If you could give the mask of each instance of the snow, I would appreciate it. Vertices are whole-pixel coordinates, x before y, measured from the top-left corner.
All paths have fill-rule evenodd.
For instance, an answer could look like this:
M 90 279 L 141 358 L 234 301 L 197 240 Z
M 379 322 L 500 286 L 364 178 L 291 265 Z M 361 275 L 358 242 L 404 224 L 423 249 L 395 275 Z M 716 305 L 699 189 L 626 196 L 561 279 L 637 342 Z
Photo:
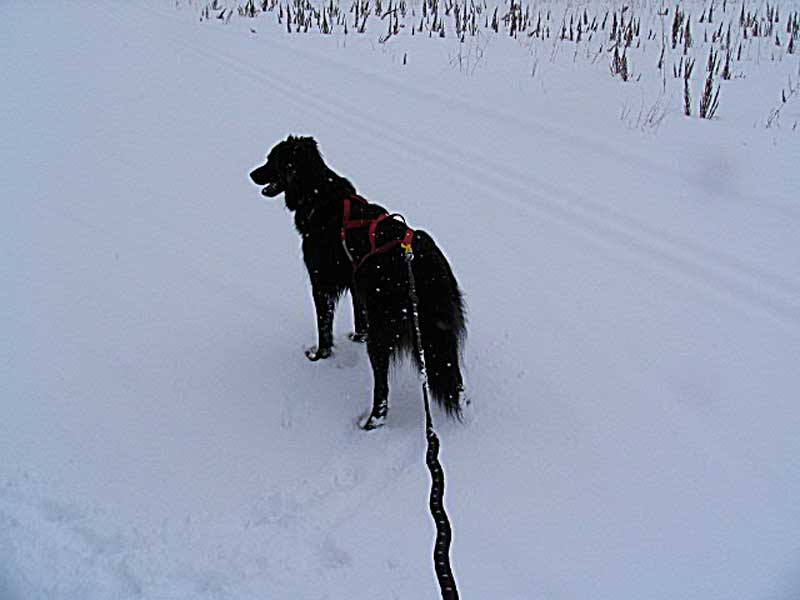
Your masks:
M 791 599 L 800 596 L 800 370 L 800 136 L 791 126 L 798 107 L 787 102 L 780 129 L 762 126 L 788 77 L 798 73 L 798 55 L 746 65 L 746 76 L 724 83 L 718 120 L 684 119 L 677 92 L 660 127 L 644 131 L 620 111 L 651 105 L 658 85 L 619 83 L 603 65 L 538 55 L 503 37 L 491 38 L 481 63 L 467 73 L 450 64 L 459 42 L 407 36 L 378 45 L 375 35 L 285 35 L 271 16 L 200 23 L 198 7 L 155 2 L 54 2 L 37 7 L 6 2 L 0 27 L 3 90 L 0 108 L 0 453 L 0 599 L 436 598 L 419 380 L 406 366 L 393 375 L 387 426 L 366 434 L 356 424 L 369 407 L 371 378 L 364 346 L 347 341 L 349 303 L 339 310 L 334 358 L 311 364 L 302 349 L 315 338 L 312 305 L 290 216 L 248 181 L 247 173 L 287 133 L 313 134 L 332 167 L 352 180 L 360 192 L 432 232 L 449 257 L 468 299 L 470 335 L 464 359 L 470 404 L 465 425 L 434 413 L 447 479 L 446 503 L 454 531 L 452 562 L 463 598 Z

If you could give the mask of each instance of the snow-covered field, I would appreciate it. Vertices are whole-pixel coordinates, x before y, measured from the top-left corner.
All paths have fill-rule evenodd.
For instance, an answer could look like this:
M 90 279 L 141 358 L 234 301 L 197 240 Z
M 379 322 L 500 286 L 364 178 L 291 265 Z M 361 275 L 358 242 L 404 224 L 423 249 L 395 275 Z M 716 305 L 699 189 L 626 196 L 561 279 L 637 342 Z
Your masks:
M 0 600 L 435 598 L 421 400 L 416 376 L 406 368 L 394 373 L 388 427 L 365 434 L 355 424 L 370 404 L 371 377 L 364 347 L 348 343 L 349 302 L 340 309 L 335 357 L 312 365 L 301 351 L 315 340 L 312 308 L 297 237 L 282 203 L 265 201 L 246 175 L 288 133 L 314 134 L 332 168 L 351 178 L 361 193 L 431 231 L 448 255 L 467 296 L 471 329 L 464 362 L 471 405 L 464 425 L 435 414 L 448 481 L 447 503 L 454 529 L 453 564 L 463 599 L 792 599 L 800 597 L 800 133 L 800 98 L 789 97 L 776 124 L 764 123 L 798 73 L 798 58 L 768 38 L 751 50 L 722 88 L 716 120 L 683 117 L 680 80 L 670 81 L 658 124 L 637 118 L 659 98 L 658 45 L 630 54 L 643 78 L 623 84 L 609 73 L 607 48 L 599 64 L 544 39 L 535 47 L 498 33 L 482 42 L 404 34 L 379 44 L 386 22 L 376 18 L 374 34 L 287 35 L 274 16 L 200 20 L 201 4 L 55 1 L 44 3 L 5 2 L 0 17 Z M 703 85 L 700 54 L 694 94 Z M 783 19 L 796 5 L 778 2 Z

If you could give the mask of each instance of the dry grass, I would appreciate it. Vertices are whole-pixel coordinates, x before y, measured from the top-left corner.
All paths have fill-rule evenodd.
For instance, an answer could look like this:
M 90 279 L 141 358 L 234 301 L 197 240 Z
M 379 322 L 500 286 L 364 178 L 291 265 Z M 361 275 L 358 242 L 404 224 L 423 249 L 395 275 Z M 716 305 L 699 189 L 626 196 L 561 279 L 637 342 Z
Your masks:
M 800 7 L 787 3 L 777 4 L 722 0 L 695 0 L 673 4 L 642 1 L 630 4 L 593 3 L 577 5 L 569 0 L 491 2 L 470 0 L 343 0 L 247 0 L 243 3 L 215 1 L 200 5 L 200 19 L 225 24 L 234 16 L 249 19 L 273 18 L 290 35 L 298 34 L 375 36 L 380 44 L 390 44 L 404 36 L 422 36 L 434 39 L 458 40 L 459 48 L 449 55 L 451 66 L 471 75 L 481 62 L 491 40 L 502 36 L 516 40 L 536 56 L 549 56 L 552 62 L 559 60 L 562 48 L 574 48 L 571 60 L 594 64 L 605 54 L 611 75 L 623 84 L 658 78 L 663 95 L 682 97 L 684 114 L 712 120 L 729 90 L 721 94 L 721 83 L 746 76 L 747 69 L 769 62 L 800 59 Z M 777 124 L 784 101 L 767 120 L 767 127 Z M 705 63 L 707 69 L 698 73 L 692 66 Z M 795 97 L 795 84 L 789 86 L 789 97 Z M 529 74 L 536 73 L 538 57 Z M 672 78 L 668 77 L 668 65 L 672 65 Z M 197 0 L 190 0 L 195 9 Z M 406 51 L 403 64 L 409 59 Z

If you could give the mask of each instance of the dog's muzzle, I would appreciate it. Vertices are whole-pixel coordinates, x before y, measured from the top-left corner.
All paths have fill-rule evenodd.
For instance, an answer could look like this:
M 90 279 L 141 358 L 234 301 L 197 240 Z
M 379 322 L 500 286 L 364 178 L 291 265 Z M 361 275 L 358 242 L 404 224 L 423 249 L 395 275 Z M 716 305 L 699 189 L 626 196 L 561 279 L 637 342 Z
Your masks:
M 284 191 L 283 186 L 278 183 L 270 183 L 262 189 L 261 194 L 267 197 L 271 198 L 276 196 Z

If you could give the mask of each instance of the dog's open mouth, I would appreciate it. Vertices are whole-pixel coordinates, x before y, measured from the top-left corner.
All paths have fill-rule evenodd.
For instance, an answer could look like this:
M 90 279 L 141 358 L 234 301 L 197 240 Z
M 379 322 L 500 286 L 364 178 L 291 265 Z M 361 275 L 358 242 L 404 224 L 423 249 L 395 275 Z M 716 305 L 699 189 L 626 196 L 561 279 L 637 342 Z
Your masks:
M 269 184 L 263 188 L 261 192 L 264 196 L 272 198 L 285 191 L 282 185 L 276 182 Z

